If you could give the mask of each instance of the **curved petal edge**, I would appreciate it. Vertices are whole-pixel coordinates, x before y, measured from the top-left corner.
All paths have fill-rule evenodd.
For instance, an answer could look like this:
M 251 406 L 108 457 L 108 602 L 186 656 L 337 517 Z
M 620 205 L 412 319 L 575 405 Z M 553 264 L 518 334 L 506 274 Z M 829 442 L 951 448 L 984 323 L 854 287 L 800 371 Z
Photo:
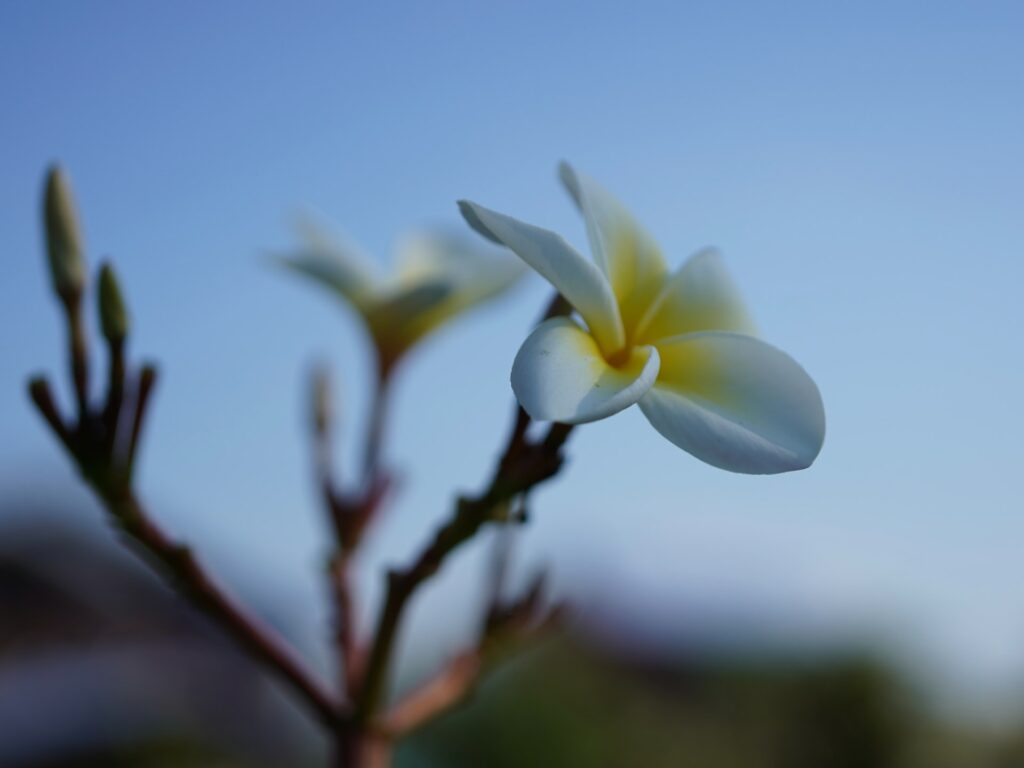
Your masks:
M 531 225 L 463 199 L 457 203 L 463 216 L 474 230 L 488 234 L 509 248 L 555 287 L 582 316 L 605 352 L 611 354 L 619 351 L 625 344 L 625 334 L 619 309 L 612 288 L 599 268 L 580 254 L 559 235 L 551 231 Z
M 664 437 L 706 463 L 724 469 L 745 474 L 772 474 L 804 469 L 812 464 L 821 450 L 825 433 L 825 413 L 818 386 L 797 362 L 781 351 L 753 337 L 723 332 L 707 332 L 684 335 L 658 343 L 661 365 L 658 381 L 639 402 L 642 412 Z
M 512 388 L 521 405 L 534 420 L 579 424 L 606 418 L 636 403 L 654 384 L 659 370 L 659 355 L 654 347 L 637 348 L 623 366 L 616 368 L 606 362 L 595 339 L 570 318 L 557 317 L 540 324 L 525 341 L 516 356 L 511 373 Z

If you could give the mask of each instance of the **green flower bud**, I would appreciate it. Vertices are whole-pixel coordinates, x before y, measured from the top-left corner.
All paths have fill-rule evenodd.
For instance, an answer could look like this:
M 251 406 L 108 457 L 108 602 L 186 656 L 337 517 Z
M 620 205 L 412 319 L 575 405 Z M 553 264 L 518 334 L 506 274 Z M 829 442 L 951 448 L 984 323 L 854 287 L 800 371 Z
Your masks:
M 100 322 L 103 335 L 110 343 L 121 343 L 126 337 L 129 330 L 129 316 L 115 272 L 109 264 L 105 263 L 101 267 L 98 284 L 99 302 L 98 300 Z
M 75 301 L 81 297 L 85 282 L 85 271 L 81 233 L 69 180 L 60 167 L 52 166 L 47 174 L 44 207 L 44 220 L 50 270 L 55 291 L 64 301 Z

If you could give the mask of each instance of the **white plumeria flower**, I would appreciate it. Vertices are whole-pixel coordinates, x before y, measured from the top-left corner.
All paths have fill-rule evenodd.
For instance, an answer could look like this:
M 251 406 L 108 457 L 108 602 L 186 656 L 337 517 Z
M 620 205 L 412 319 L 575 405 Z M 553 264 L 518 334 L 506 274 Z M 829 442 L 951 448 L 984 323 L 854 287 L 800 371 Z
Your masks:
M 754 474 L 780 473 L 809 467 L 821 450 L 825 429 L 824 409 L 818 387 L 800 365 L 784 353 L 753 336 L 753 327 L 717 251 L 701 251 L 670 273 L 658 248 L 620 203 L 593 180 L 562 163 L 559 176 L 583 214 L 596 265 L 583 257 L 560 236 L 464 200 L 459 203 L 464 218 L 480 234 L 510 248 L 554 286 L 582 318 L 560 317 L 543 322 L 528 337 L 515 357 L 511 377 L 513 390 L 522 407 L 536 420 L 578 424 L 608 417 L 636 403 L 653 426 L 668 440 L 709 464 L 731 471 Z
M 387 370 L 423 337 L 459 314 L 505 291 L 524 275 L 525 267 L 518 261 L 459 236 L 434 232 L 422 232 L 407 237 L 399 246 L 396 274 L 384 277 L 358 247 L 342 238 L 328 235 L 309 220 L 301 220 L 297 228 L 303 246 L 299 251 L 281 258 L 282 263 L 328 288 L 352 306 L 362 317 L 377 349 L 382 370 Z

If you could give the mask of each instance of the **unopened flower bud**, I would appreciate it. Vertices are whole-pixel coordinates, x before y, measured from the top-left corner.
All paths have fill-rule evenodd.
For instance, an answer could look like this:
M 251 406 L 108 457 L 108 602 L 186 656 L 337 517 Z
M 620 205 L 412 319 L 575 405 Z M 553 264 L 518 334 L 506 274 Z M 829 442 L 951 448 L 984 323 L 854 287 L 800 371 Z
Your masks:
M 108 264 L 103 264 L 100 271 L 98 288 L 99 298 L 99 314 L 102 333 L 109 343 L 122 343 L 128 334 L 129 328 L 129 316 L 120 287 L 113 268 Z
M 52 166 L 47 174 L 44 207 L 44 218 L 49 264 L 55 292 L 65 301 L 75 301 L 81 297 L 85 282 L 85 271 L 81 233 L 71 188 L 66 175 L 60 167 Z

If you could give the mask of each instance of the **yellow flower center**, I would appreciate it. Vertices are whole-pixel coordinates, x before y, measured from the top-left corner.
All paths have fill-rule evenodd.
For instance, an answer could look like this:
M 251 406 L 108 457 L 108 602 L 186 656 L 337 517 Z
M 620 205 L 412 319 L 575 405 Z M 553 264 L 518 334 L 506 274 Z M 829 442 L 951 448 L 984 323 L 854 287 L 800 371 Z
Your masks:
M 631 345 L 626 345 L 614 353 L 606 357 L 606 362 L 612 367 L 616 369 L 622 369 L 631 361 L 633 354 L 633 350 Z

